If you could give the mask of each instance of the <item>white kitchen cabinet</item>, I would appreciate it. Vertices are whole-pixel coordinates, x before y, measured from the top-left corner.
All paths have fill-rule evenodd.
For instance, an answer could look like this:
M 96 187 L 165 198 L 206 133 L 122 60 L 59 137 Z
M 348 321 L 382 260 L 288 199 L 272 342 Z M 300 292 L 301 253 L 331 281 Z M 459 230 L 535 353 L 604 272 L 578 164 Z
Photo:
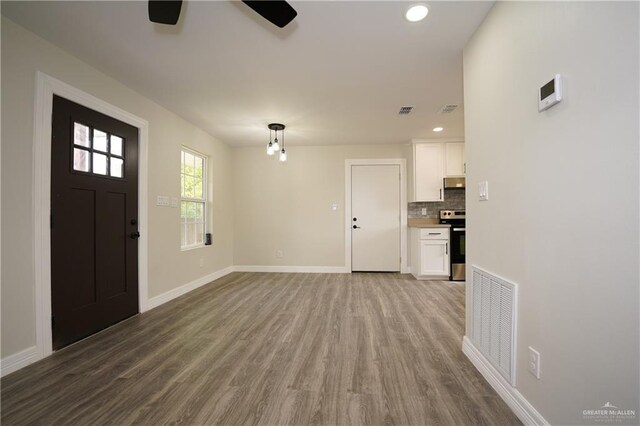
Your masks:
M 422 144 L 413 144 L 413 172 L 414 176 L 413 183 L 413 196 L 411 201 L 418 202 L 430 202 L 443 200 L 443 185 L 444 145 L 441 143 L 426 143 Z
M 434 227 L 432 228 L 411 228 L 411 273 L 418 279 L 430 279 L 445 280 L 449 278 L 450 272 L 450 228 Z
M 445 176 L 449 177 L 454 176 L 463 176 L 466 174 L 465 145 L 464 143 L 453 142 L 445 144 Z
M 448 248 L 449 242 L 442 240 L 421 240 L 420 245 L 420 270 L 419 275 L 424 276 L 449 276 L 449 257 Z

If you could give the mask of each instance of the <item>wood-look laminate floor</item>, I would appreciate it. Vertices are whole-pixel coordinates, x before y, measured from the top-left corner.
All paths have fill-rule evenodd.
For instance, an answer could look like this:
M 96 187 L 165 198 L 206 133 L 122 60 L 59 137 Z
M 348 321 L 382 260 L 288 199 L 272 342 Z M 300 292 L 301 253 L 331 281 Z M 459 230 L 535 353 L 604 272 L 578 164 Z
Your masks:
M 2 425 L 43 424 L 202 424 L 329 425 L 372 424 L 427 425 L 520 424 L 514 415 L 460 351 L 464 325 L 464 283 L 415 281 L 411 276 L 396 274 L 290 274 L 234 273 L 167 304 L 130 319 L 56 353 L 50 357 L 1 379 Z

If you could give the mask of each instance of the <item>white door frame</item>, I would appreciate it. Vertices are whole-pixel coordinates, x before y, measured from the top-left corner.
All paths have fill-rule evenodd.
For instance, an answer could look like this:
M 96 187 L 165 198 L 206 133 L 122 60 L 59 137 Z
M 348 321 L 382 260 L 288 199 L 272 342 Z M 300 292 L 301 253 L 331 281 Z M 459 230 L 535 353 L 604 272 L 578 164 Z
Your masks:
M 148 226 L 147 192 L 148 172 L 147 164 L 148 154 L 148 122 L 132 114 L 37 70 L 36 75 L 35 97 L 33 162 L 34 174 L 33 202 L 34 208 L 34 243 L 36 342 L 37 357 L 34 361 L 44 358 L 52 353 L 51 302 L 51 236 L 50 232 L 51 182 L 51 143 L 53 96 L 55 94 L 91 109 L 122 121 L 139 129 L 139 182 L 138 186 L 139 228 L 141 234 L 138 247 L 138 268 L 139 312 L 147 310 L 148 288 L 148 241 L 147 234 Z
M 350 274 L 352 270 L 351 254 L 352 246 L 351 223 L 352 212 L 351 205 L 351 167 L 354 165 L 399 165 L 400 169 L 400 254 L 401 258 L 400 267 L 400 273 L 409 273 L 407 254 L 407 199 L 406 176 L 406 159 L 347 159 L 345 162 L 345 269 Z

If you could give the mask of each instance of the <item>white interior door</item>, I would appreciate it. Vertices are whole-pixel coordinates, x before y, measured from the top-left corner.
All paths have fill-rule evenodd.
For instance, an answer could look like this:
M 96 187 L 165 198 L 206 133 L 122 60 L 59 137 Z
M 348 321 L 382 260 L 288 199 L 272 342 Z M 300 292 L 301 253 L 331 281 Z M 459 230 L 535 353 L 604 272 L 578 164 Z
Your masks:
M 351 165 L 351 203 L 352 219 L 350 224 L 352 236 L 352 271 L 400 271 L 400 165 Z

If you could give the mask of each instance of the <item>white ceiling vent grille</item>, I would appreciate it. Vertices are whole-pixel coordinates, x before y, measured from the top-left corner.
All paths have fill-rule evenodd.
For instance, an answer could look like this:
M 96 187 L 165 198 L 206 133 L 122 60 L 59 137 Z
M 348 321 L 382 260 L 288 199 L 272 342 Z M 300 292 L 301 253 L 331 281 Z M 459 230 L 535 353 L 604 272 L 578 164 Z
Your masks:
M 511 385 L 515 387 L 515 335 L 516 313 L 516 286 L 512 283 L 508 282 L 474 266 L 472 282 L 472 316 L 471 338 L 474 344 L 486 358 L 503 376 Z
M 411 113 L 413 108 L 415 108 L 412 106 L 401 106 L 398 114 L 401 115 L 407 115 Z
M 446 104 L 437 112 L 440 114 L 447 114 L 452 112 L 459 106 L 456 104 Z

